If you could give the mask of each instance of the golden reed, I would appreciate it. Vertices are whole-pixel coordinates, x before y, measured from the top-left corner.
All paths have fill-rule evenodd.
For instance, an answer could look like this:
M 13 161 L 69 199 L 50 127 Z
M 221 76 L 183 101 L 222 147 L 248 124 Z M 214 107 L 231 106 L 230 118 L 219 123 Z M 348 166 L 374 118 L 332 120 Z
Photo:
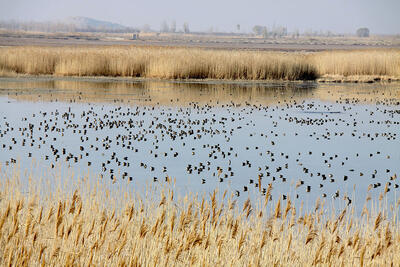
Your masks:
M 373 50 L 351 51 L 336 51 L 309 53 L 296 53 L 226 50 L 212 50 L 193 48 L 109 46 L 111 47 L 0 47 L 0 75 L 25 74 L 36 75 L 81 76 L 137 77 L 167 79 L 215 79 L 238 80 L 314 80 L 320 77 L 352 77 L 352 79 L 362 79 L 362 77 L 372 77 L 398 79 L 400 75 L 400 50 Z
M 356 215 L 350 207 L 330 213 L 319 200 L 313 209 L 306 213 L 289 201 L 268 202 L 272 187 L 268 188 L 267 196 L 256 203 L 249 200 L 240 205 L 231 197 L 214 192 L 209 195 L 199 196 L 186 195 L 180 198 L 175 195 L 171 185 L 150 189 L 143 194 L 111 192 L 105 187 L 87 181 L 96 181 L 97 177 L 83 177 L 75 187 L 51 186 L 52 190 L 40 188 L 38 179 L 31 178 L 28 190 L 20 184 L 18 171 L 11 174 L 2 171 L 0 182 L 0 264 L 10 266 L 37 266 L 42 265 L 87 266 L 226 266 L 398 266 L 400 262 L 400 240 L 399 223 L 395 215 L 389 216 L 383 200 L 374 208 L 364 209 L 361 215 Z M 394 214 L 398 213 L 398 203 L 393 203 Z M 50 184 L 57 184 L 53 174 Z

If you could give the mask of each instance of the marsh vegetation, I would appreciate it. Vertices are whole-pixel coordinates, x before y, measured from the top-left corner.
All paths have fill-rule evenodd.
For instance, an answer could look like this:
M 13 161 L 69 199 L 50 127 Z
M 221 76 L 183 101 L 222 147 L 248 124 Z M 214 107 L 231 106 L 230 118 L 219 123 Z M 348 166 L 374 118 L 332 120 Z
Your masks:
M 355 214 L 352 208 L 335 209 L 318 200 L 314 209 L 304 212 L 301 206 L 295 206 L 289 198 L 285 203 L 279 201 L 272 202 L 268 200 L 272 189 L 271 184 L 265 196 L 257 201 L 248 200 L 240 204 L 229 194 L 214 191 L 208 195 L 176 195 L 171 184 L 149 189 L 145 194 L 122 192 L 113 194 L 99 184 L 87 183 L 92 177 L 64 177 L 73 185 L 68 187 L 53 177 L 51 189 L 41 185 L 38 179 L 33 179 L 26 192 L 18 182 L 19 170 L 7 171 L 3 169 L 1 174 L 0 207 L 0 264 L 9 266 L 44 265 L 106 265 L 133 266 L 150 265 L 169 266 L 173 265 L 222 266 L 252 265 L 257 266 L 277 265 L 281 266 L 294 265 L 309 266 L 314 265 L 389 266 L 400 262 L 400 242 L 399 224 L 396 215 L 400 203 L 387 204 L 383 190 L 381 200 L 374 204 L 367 199 L 361 216 Z
M 138 47 L 121 47 L 9 47 L 0 49 L 0 72 L 3 76 L 21 74 L 37 75 L 135 77 L 166 79 L 205 79 L 228 80 L 309 80 L 333 78 L 338 81 L 342 80 L 361 81 L 388 80 L 395 80 L 400 78 L 400 50 L 394 50 L 331 51 L 311 53 L 296 53 L 251 51 L 202 49 L 194 48 Z

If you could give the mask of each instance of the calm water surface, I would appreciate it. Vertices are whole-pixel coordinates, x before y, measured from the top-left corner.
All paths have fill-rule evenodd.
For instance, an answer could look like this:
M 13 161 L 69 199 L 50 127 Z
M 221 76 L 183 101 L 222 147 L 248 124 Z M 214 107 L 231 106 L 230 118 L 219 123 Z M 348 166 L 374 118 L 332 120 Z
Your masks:
M 400 169 L 400 84 L 363 84 L 318 85 L 313 83 L 269 84 L 239 83 L 192 83 L 123 81 L 72 79 L 21 78 L 15 79 L 1 78 L 0 86 L 0 162 L 3 167 L 17 165 L 39 176 L 52 168 L 62 172 L 72 169 L 74 173 L 92 173 L 91 177 L 114 187 L 137 188 L 150 183 L 163 183 L 168 177 L 175 180 L 179 192 L 210 192 L 215 189 L 233 194 L 240 200 L 264 195 L 270 183 L 273 188 L 272 199 L 291 197 L 294 202 L 314 203 L 317 198 L 344 204 L 362 206 L 368 194 L 375 200 L 386 190 L 387 201 L 397 201 Z

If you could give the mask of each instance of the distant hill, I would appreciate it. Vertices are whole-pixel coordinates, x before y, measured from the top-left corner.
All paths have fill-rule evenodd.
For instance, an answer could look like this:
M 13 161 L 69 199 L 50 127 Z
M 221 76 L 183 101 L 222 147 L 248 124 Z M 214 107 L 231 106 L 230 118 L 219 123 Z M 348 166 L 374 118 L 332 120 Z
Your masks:
M 124 26 L 123 25 L 111 22 L 93 19 L 94 18 L 82 17 L 78 16 L 76 17 L 70 17 L 64 20 L 62 23 L 73 25 L 77 30 L 78 31 L 109 31 L 113 32 L 132 31 L 132 28 Z
M 0 21 L 0 29 L 15 30 L 31 31 L 52 32 L 104 32 L 129 33 L 139 31 L 135 28 L 129 27 L 119 24 L 111 22 L 93 19 L 94 18 L 82 17 L 79 16 L 75 17 L 70 17 L 66 19 L 59 21 L 53 21 L 39 22 L 31 21 L 27 22 L 13 21 Z

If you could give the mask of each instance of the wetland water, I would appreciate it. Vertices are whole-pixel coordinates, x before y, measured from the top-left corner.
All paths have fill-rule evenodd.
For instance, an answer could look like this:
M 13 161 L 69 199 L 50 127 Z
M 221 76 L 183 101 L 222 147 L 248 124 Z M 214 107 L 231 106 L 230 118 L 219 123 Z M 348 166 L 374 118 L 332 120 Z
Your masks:
M 375 200 L 386 190 L 385 199 L 396 202 L 399 189 L 400 159 L 400 84 L 353 84 L 323 85 L 312 83 L 266 84 L 244 83 L 185 83 L 153 81 L 104 80 L 100 79 L 0 78 L 0 162 L 2 167 L 16 165 L 40 175 L 50 169 L 72 170 L 76 173 L 92 173 L 91 179 L 98 179 L 112 187 L 138 188 L 147 183 L 161 183 L 168 177 L 175 179 L 177 190 L 183 192 L 210 192 L 215 189 L 232 193 L 239 201 L 265 194 L 269 184 L 273 186 L 272 199 L 291 197 L 292 201 L 313 204 L 317 198 L 326 199 L 327 203 L 334 202 L 362 207 L 368 194 Z

